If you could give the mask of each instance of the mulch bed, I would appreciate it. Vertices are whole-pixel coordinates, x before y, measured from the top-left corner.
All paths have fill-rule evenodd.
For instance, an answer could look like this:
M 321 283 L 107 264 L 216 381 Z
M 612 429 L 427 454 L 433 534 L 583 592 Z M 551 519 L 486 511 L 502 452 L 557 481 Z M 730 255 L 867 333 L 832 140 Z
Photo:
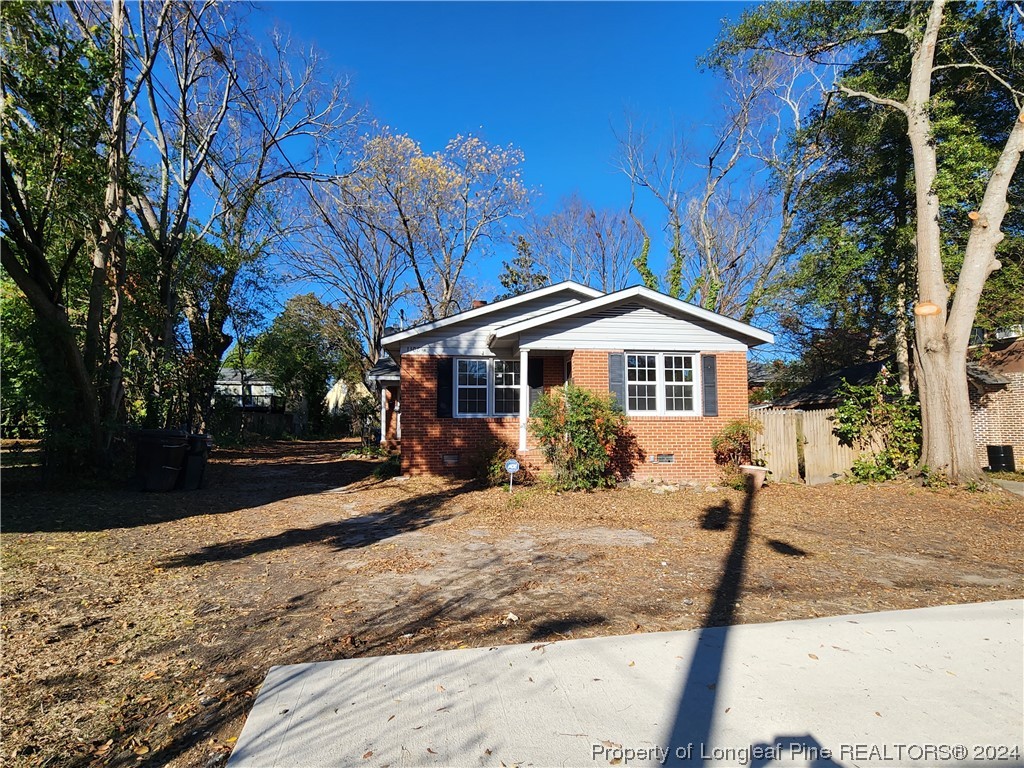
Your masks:
M 631 489 L 560 495 L 537 488 L 499 489 L 424 480 L 378 480 L 372 475 L 380 460 L 350 455 L 351 442 L 270 443 L 250 450 L 215 450 L 206 489 L 191 493 L 145 494 L 128 490 L 45 490 L 12 476 L 24 468 L 4 468 L 3 536 L 3 762 L 12 765 L 174 765 L 213 768 L 227 758 L 265 672 L 273 665 L 374 655 L 791 619 L 1020 597 L 1024 591 L 1024 501 L 1006 493 L 927 489 L 902 482 L 878 486 L 768 486 L 750 502 L 743 492 L 701 487 L 674 491 Z

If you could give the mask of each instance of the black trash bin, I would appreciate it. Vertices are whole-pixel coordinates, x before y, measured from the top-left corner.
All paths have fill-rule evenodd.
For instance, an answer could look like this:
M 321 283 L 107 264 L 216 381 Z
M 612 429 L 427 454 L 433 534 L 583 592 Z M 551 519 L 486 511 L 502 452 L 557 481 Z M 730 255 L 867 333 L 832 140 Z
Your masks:
M 138 430 L 134 435 L 136 442 L 136 476 L 144 491 L 164 492 L 172 490 L 175 486 L 182 468 L 188 446 L 187 435 L 183 430 Z
M 994 472 L 1016 472 L 1013 449 L 1013 445 L 988 445 L 987 450 L 989 469 Z
M 188 446 L 184 461 L 184 467 L 178 478 L 177 488 L 184 490 L 198 490 L 202 485 L 205 469 L 209 453 L 213 446 L 213 439 L 211 435 L 195 433 L 187 436 Z

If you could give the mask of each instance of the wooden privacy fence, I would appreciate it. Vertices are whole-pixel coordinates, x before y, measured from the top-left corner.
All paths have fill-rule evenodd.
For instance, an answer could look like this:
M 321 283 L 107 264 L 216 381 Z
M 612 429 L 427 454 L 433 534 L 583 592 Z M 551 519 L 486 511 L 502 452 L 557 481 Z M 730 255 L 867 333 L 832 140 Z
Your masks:
M 751 411 L 751 420 L 763 424 L 763 432 L 753 436 L 752 449 L 755 460 L 763 460 L 771 472 L 771 479 L 777 482 L 803 482 L 814 484 L 831 482 L 842 476 L 851 468 L 858 457 L 868 449 L 859 449 L 841 445 L 833 433 L 835 409 L 808 411 L 781 409 L 763 409 Z

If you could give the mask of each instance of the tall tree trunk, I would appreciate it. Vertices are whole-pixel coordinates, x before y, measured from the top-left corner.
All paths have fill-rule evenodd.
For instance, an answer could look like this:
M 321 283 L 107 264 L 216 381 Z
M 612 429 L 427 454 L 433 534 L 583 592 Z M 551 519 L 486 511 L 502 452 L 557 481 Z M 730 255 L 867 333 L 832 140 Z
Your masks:
M 905 135 L 897 146 L 895 184 L 894 192 L 896 203 L 894 214 L 894 226 L 891 241 L 891 246 L 896 256 L 895 321 L 894 346 L 899 385 L 903 395 L 911 395 L 910 356 L 910 327 L 907 311 L 907 302 L 908 276 L 912 274 L 912 254 L 902 247 L 901 233 L 907 223 L 911 202 L 909 198 L 907 186 L 908 160 L 906 139 Z
M 1009 185 L 1024 149 L 1024 112 L 1017 118 L 991 175 L 979 210 L 972 216 L 974 224 L 969 235 L 952 305 L 947 308 L 949 293 L 945 283 L 940 250 L 939 201 L 934 189 L 937 170 L 935 150 L 928 113 L 933 58 L 945 0 L 934 0 L 923 39 L 913 58 L 908 102 L 908 136 L 913 150 L 917 206 L 918 299 L 915 337 L 923 433 L 922 464 L 945 473 L 954 481 L 965 482 L 981 475 L 974 443 L 966 371 L 967 348 L 980 296 L 988 276 L 1000 266 L 994 255 L 997 244 L 1004 238 L 999 227 L 1008 208 L 1007 197 Z
M 96 247 L 93 263 L 94 279 L 101 268 L 105 275 L 108 264 L 113 276 L 110 300 L 107 354 L 109 369 L 109 394 L 103 410 L 114 423 L 120 423 L 124 397 L 121 334 L 126 258 L 122 229 L 126 214 L 126 134 L 127 130 L 126 79 L 126 60 L 124 34 L 125 18 L 124 0 L 111 0 L 112 79 L 111 84 L 111 131 L 107 164 L 108 174 L 104 205 L 104 216 L 100 218 Z M 108 449 L 113 433 L 106 435 L 106 445 Z
M 955 481 L 980 475 L 980 467 L 975 456 L 966 378 L 966 343 L 961 344 L 946 334 L 948 295 L 941 255 L 940 203 L 935 187 L 937 160 L 929 114 L 932 70 L 936 44 L 942 20 L 944 0 L 935 0 L 931 7 L 923 38 L 913 56 L 907 104 L 908 136 L 913 154 L 916 197 L 916 246 L 918 269 L 918 303 L 916 308 L 915 342 L 923 433 L 922 464 L 935 471 L 942 471 Z

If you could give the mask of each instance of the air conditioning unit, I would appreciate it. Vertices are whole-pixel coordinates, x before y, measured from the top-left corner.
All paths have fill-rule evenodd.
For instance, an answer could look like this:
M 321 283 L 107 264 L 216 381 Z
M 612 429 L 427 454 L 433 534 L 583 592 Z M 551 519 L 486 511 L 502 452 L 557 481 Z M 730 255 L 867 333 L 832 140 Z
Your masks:
M 1024 336 L 1024 325 L 1020 324 L 1017 324 L 997 329 L 994 331 L 994 335 L 997 340 L 1002 340 L 1016 338 Z

